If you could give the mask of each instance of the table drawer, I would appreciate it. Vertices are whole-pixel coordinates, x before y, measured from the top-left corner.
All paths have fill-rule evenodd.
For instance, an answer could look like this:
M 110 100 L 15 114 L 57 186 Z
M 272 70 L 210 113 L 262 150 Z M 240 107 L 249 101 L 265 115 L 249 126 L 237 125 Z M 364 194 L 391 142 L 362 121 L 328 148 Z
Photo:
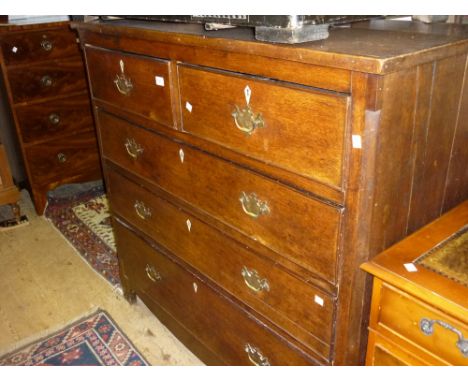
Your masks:
M 397 290 L 387 284 L 383 284 L 380 299 L 380 309 L 377 328 L 381 326 L 399 334 L 399 335 L 423 348 L 427 351 L 455 365 L 468 365 L 468 356 L 464 356 L 457 343 L 459 339 L 457 332 L 465 339 L 465 344 L 468 337 L 468 328 L 466 324 L 446 315 L 440 311 L 419 301 L 403 292 Z
M 47 184 L 54 181 L 86 173 L 91 169 L 100 169 L 100 163 L 97 144 L 94 130 L 70 136 L 62 137 L 51 141 L 31 146 L 25 149 L 26 159 L 29 165 L 32 181 L 39 184 Z
M 173 126 L 173 116 L 171 96 L 170 71 L 169 61 L 123 53 L 87 47 L 86 52 L 87 65 L 92 87 L 92 97 L 111 103 L 128 111 L 139 114 L 169 127 Z
M 149 297 L 189 330 L 196 338 L 228 364 L 235 365 L 248 365 L 254 362 L 276 365 L 307 365 L 315 362 L 301 353 L 283 338 L 267 329 L 266 325 L 208 286 L 201 280 L 183 268 L 151 248 L 125 228 L 116 222 L 115 227 L 118 253 L 125 273 L 129 279 L 131 287 L 138 293 Z M 248 344 L 251 360 L 246 351 Z
M 221 221 L 289 259 L 305 267 L 329 281 L 334 281 L 337 255 L 337 240 L 341 210 L 307 197 L 302 194 L 235 165 L 128 123 L 103 112 L 99 112 L 98 116 L 103 152 L 104 156 L 124 168 L 157 183 L 161 188 L 184 200 L 195 207 L 207 212 Z
M 113 212 L 124 219 L 185 261 L 235 296 L 282 327 L 320 353 L 323 358 L 329 359 L 334 306 L 333 298 L 314 287 L 303 282 L 286 272 L 267 259 L 259 256 L 245 246 L 230 238 L 178 207 L 166 201 L 134 183 L 115 171 L 109 171 L 107 177 L 107 185 Z
M 22 33 L 13 33 L 1 37 L 1 47 L 5 63 L 7 65 L 21 64 L 72 56 L 73 55 L 80 55 L 80 49 L 77 40 L 77 35 L 67 26 L 66 28 L 51 30 Z
M 40 140 L 48 139 L 76 132 L 93 129 L 93 118 L 89 98 L 86 94 L 78 96 L 66 98 L 35 104 L 16 107 L 16 113 L 23 142 L 28 143 Z
M 204 138 L 258 160 L 333 186 L 341 187 L 346 117 L 349 97 L 338 93 L 312 91 L 304 87 L 293 87 L 284 83 L 243 75 L 235 75 L 224 72 L 203 70 L 185 66 L 178 66 L 184 131 Z
M 25 68 L 18 68 L 9 70 L 9 78 L 13 101 L 14 103 L 18 103 L 45 97 L 54 97 L 80 91 L 85 91 L 87 88 L 86 78 L 83 63 L 80 57 L 71 59 L 35 64 Z

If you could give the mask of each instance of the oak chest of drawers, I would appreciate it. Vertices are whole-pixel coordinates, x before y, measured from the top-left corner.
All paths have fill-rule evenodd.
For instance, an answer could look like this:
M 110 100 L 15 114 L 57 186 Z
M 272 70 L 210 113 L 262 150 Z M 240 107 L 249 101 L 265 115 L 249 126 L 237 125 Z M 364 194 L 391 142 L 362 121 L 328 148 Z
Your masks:
M 46 191 L 65 183 L 80 182 L 102 178 L 95 131 L 82 53 L 78 41 L 76 31 L 71 30 L 68 22 L 57 22 L 37 24 L 32 22 L 27 24 L 8 24 L 0 26 L 0 61 L 11 108 L 30 188 L 37 213 L 42 215 L 46 202 Z
M 468 42 L 464 28 L 443 28 L 427 32 L 412 31 L 416 24 L 374 23 L 333 31 L 327 40 L 291 46 L 255 42 L 249 28 L 207 33 L 201 26 L 121 21 L 76 23 L 85 53 L 102 157 L 113 217 L 124 292 L 130 300 L 137 294 L 186 345 L 208 364 L 315 365 L 359 364 L 364 362 L 371 281 L 358 266 L 468 196 L 468 177 L 462 163 L 466 162 L 467 105 L 466 65 Z
M 361 267 L 374 276 L 374 283 L 366 365 L 468 365 L 468 274 L 467 270 L 468 248 L 468 200 L 461 204 L 441 217 L 385 251 Z

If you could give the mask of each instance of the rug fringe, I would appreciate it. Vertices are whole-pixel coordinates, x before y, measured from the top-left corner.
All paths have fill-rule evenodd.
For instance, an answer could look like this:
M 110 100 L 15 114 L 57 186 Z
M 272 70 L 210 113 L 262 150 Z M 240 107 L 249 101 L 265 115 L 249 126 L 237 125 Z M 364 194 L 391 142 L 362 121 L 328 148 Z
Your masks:
M 87 318 L 103 310 L 100 306 L 93 306 L 90 310 L 73 319 L 68 320 L 64 323 L 57 324 L 52 327 L 39 332 L 29 337 L 23 339 L 0 349 L 0 358 L 4 357 L 19 350 L 27 345 L 35 343 L 41 340 L 45 339 L 56 332 L 66 328 L 71 325 L 79 321 Z

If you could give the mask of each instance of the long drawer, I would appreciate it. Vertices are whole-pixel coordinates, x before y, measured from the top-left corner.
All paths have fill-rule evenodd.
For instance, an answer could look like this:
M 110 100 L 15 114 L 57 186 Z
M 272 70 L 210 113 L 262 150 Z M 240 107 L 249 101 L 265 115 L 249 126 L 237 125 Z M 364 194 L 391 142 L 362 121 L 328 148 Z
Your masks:
M 86 57 L 90 80 L 92 84 L 92 93 L 93 97 L 113 104 L 130 112 L 139 114 L 164 125 L 171 127 L 173 123 L 173 116 L 171 95 L 170 70 L 169 61 L 123 53 L 86 47 Z
M 178 69 L 183 119 L 183 130 L 269 164 L 336 187 L 341 187 L 344 144 L 348 96 L 342 94 L 322 91 L 313 91 L 309 88 L 289 85 L 285 83 L 263 79 L 257 77 L 203 69 L 180 65 Z
M 1 47 L 6 65 L 29 63 L 37 61 L 48 60 L 75 55 L 79 56 L 80 52 L 79 45 L 77 41 L 77 35 L 67 27 L 62 29 L 29 32 L 21 33 L 12 33 L 1 38 Z
M 389 285 L 384 283 L 381 292 L 379 304 L 378 328 L 389 329 L 399 337 L 418 345 L 427 351 L 447 361 L 453 365 L 463 365 L 468 366 L 468 359 L 462 351 L 462 344 L 458 342 L 461 338 L 468 338 L 468 328 L 466 324 L 447 315 L 441 311 L 423 303 L 420 301 L 400 291 Z
M 157 183 L 159 187 L 182 199 L 195 207 L 204 211 L 271 249 L 328 280 L 334 282 L 336 277 L 337 247 L 340 213 L 339 209 L 305 196 L 300 193 L 232 164 L 131 124 L 103 112 L 98 112 L 98 117 L 103 154 L 107 158 L 124 168 Z
M 107 184 L 112 210 L 117 216 L 121 216 L 139 230 L 147 235 L 198 270 L 235 296 L 266 316 L 317 351 L 325 359 L 329 359 L 334 303 L 333 298 L 318 289 L 304 283 L 264 258 L 257 255 L 247 248 L 178 207 L 153 194 L 129 180 L 115 171 L 108 171 Z
M 62 137 L 48 142 L 31 146 L 25 149 L 26 159 L 28 162 L 33 183 L 44 184 L 48 184 L 52 182 L 87 173 L 91 171 L 99 174 L 100 163 L 95 133 L 94 131 L 89 131 L 71 136 Z
M 25 68 L 20 68 L 10 69 L 8 72 L 13 101 L 15 103 L 23 102 L 41 98 L 54 97 L 80 91 L 85 91 L 87 88 L 86 78 L 83 63 L 80 57 L 75 58 L 35 64 Z
M 92 113 L 88 95 L 84 94 L 76 97 L 69 97 L 61 99 L 30 105 L 16 107 L 16 113 L 23 142 L 28 143 L 56 137 L 62 135 L 67 135 L 74 132 L 94 129 Z
M 214 290 L 197 277 L 150 247 L 117 222 L 113 225 L 116 233 L 116 243 L 120 261 L 123 267 L 125 275 L 129 278 L 131 288 L 144 298 L 148 298 L 159 305 L 185 327 L 202 343 L 226 363 L 232 365 L 247 365 L 251 364 L 268 365 L 310 365 L 316 362 L 301 352 L 279 335 L 267 329 L 263 323 Z

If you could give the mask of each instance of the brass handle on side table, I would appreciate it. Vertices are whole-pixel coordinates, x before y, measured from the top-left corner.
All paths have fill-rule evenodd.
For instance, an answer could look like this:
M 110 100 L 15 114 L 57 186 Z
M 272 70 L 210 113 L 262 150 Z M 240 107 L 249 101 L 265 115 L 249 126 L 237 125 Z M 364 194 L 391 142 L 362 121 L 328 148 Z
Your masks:
M 259 112 L 256 116 L 249 104 L 241 110 L 236 104 L 235 109 L 231 114 L 233 117 L 237 128 L 242 131 L 249 135 L 253 133 L 255 129 L 259 128 L 263 128 L 265 124 L 264 123 L 262 115 Z
M 154 266 L 147 264 L 145 270 L 148 277 L 151 281 L 156 282 L 161 281 L 162 279 L 162 278 L 159 272 L 158 273 L 154 267 Z
M 459 337 L 456 343 L 456 346 L 460 351 L 464 357 L 468 357 L 468 340 L 464 338 L 462 332 L 451 325 L 443 321 L 439 320 L 433 320 L 424 318 L 420 320 L 419 325 L 420 329 L 424 334 L 428 336 L 433 334 L 434 330 L 434 324 L 438 324 L 444 328 L 453 332 Z
M 44 75 L 41 79 L 40 81 L 42 86 L 44 87 L 48 87 L 52 86 L 53 82 L 52 78 L 48 75 Z
M 137 159 L 143 152 L 144 151 L 143 147 L 136 142 L 135 139 L 131 138 L 127 138 L 125 142 L 125 147 L 127 151 L 127 152 L 133 159 Z
M 58 125 L 60 122 L 60 117 L 59 115 L 55 113 L 51 113 L 48 117 L 49 122 L 54 125 Z
M 53 46 L 52 42 L 46 39 L 45 39 L 41 41 L 41 46 L 43 50 L 47 51 L 51 51 L 53 47 Z
M 241 275 L 243 276 L 245 284 L 251 289 L 256 292 L 266 291 L 267 293 L 270 289 L 269 284 L 267 279 L 261 278 L 256 270 L 252 269 L 249 270 L 248 268 L 244 266 L 241 271 Z
M 250 345 L 252 344 L 247 343 L 244 349 L 247 354 L 249 359 L 251 363 L 257 366 L 271 366 L 271 365 L 267 357 L 266 357 L 261 353 L 259 349 L 254 346 Z
M 151 209 L 148 207 L 142 202 L 137 200 L 136 202 L 135 200 L 134 207 L 135 211 L 140 218 L 144 220 L 145 220 L 151 217 L 152 216 Z
M 65 163 L 67 159 L 66 155 L 63 153 L 58 153 L 57 156 L 59 162 L 61 163 Z
M 259 216 L 269 214 L 270 210 L 267 202 L 259 200 L 255 193 L 247 194 L 245 192 L 241 192 L 239 200 L 241 204 L 243 211 L 248 215 L 254 218 L 258 218 Z
M 133 88 L 132 80 L 123 73 L 120 74 L 117 74 L 114 83 L 118 91 L 122 94 L 128 96 L 132 90 Z

